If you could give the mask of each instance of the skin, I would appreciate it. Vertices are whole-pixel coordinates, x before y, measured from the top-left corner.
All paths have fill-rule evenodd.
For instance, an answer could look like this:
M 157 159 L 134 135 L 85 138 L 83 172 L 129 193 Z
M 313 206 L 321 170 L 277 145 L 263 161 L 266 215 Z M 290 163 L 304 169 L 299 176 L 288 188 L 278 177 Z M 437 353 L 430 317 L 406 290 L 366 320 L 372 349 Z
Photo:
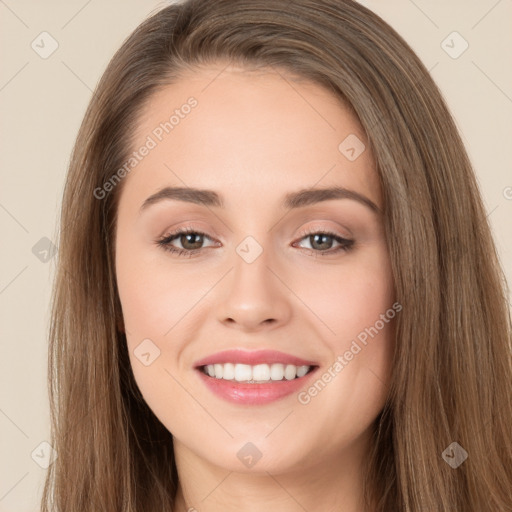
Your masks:
M 384 405 L 391 367 L 394 339 L 393 322 L 388 322 L 308 404 L 299 403 L 296 394 L 266 405 L 234 405 L 216 396 L 203 384 L 193 363 L 225 348 L 274 349 L 317 362 L 319 377 L 351 346 L 352 341 L 393 305 L 394 288 L 382 217 L 354 199 L 333 199 L 287 212 L 281 205 L 284 195 L 300 189 L 338 185 L 361 193 L 382 208 L 382 197 L 374 162 L 358 119 L 328 90 L 307 81 L 298 82 L 271 69 L 256 73 L 219 63 L 187 74 L 152 97 L 138 121 L 132 150 L 140 147 L 156 127 L 193 95 L 199 103 L 124 179 L 118 210 L 116 241 L 116 273 L 132 369 L 144 399 L 173 436 L 180 483 L 176 510 L 218 511 L 311 510 L 361 512 L 363 463 L 370 445 L 370 427 Z M 138 212 L 145 199 L 164 186 L 184 186 L 215 190 L 224 197 L 225 208 L 209 207 L 166 199 Z M 200 254 L 188 258 L 171 254 L 154 242 L 173 230 L 187 225 L 206 234 Z M 338 236 L 356 240 L 351 252 L 333 252 L 340 245 L 330 237 L 324 246 L 301 233 L 307 229 L 335 231 Z M 367 147 L 355 161 L 349 161 L 337 148 L 349 134 L 355 134 Z M 252 236 L 264 251 L 249 265 L 235 250 L 246 236 Z M 134 355 L 134 350 L 146 338 L 160 349 L 160 355 L 147 367 Z M 251 469 L 242 464 L 236 453 L 250 441 L 261 452 L 261 458 Z M 172 241 L 175 248 L 194 247 L 183 236 Z

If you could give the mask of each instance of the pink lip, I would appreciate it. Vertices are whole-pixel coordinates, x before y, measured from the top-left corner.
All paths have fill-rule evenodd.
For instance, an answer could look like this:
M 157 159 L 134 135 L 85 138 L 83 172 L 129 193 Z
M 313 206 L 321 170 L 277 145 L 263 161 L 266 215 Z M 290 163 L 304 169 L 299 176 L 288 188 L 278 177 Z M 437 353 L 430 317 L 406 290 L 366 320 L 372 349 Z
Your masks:
M 317 369 L 317 363 L 273 350 L 267 350 L 249 351 L 237 349 L 223 351 L 199 360 L 194 365 L 203 383 L 216 395 L 229 402 L 241 405 L 262 405 L 278 400 L 297 392 L 305 386 Z M 291 364 L 297 366 L 306 366 L 314 367 L 303 377 L 291 380 L 273 381 L 266 383 L 254 384 L 218 379 L 205 374 L 202 368 L 207 365 L 224 363 L 243 364 L 248 364 L 252 366 L 259 364 Z
M 317 363 L 299 358 L 282 352 L 271 350 L 264 350 L 250 351 L 238 349 L 222 351 L 202 359 L 193 364 L 195 368 L 199 367 L 214 364 L 234 363 L 247 364 L 253 366 L 259 364 L 273 364 L 278 363 L 285 364 L 291 364 L 297 366 L 316 366 Z
M 241 405 L 261 405 L 276 401 L 294 393 L 298 393 L 300 389 L 304 387 L 314 373 L 316 373 L 316 367 L 303 377 L 291 380 L 273 381 L 267 383 L 255 384 L 251 384 L 244 382 L 229 381 L 208 376 L 200 369 L 196 370 L 204 383 L 211 391 L 221 398 L 229 402 Z

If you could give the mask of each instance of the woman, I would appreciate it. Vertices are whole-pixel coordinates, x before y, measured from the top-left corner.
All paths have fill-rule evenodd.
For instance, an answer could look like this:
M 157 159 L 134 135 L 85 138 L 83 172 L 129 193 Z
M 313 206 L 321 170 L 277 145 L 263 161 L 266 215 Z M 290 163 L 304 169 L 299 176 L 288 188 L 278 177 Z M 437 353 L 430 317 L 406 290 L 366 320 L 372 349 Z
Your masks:
M 352 1 L 191 0 L 163 8 L 134 31 L 112 60 L 96 90 L 79 133 L 68 174 L 62 210 L 59 267 L 54 291 L 49 374 L 52 403 L 53 447 L 59 455 L 48 472 L 42 510 L 320 510 L 373 511 L 512 510 L 511 330 L 504 282 L 474 174 L 452 118 L 425 67 L 396 32 L 369 10 Z

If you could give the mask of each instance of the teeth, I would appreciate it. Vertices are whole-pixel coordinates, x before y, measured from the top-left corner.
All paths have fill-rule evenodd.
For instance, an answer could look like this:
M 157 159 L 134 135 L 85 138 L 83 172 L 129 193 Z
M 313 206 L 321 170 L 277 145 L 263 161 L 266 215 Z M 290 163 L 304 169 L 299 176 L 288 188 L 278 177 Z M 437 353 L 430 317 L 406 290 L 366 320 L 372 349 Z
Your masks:
M 271 376 L 270 368 L 268 364 L 260 364 L 253 367 L 252 368 L 252 378 L 257 381 L 266 381 L 270 380 L 270 374 Z
M 289 380 L 305 376 L 311 368 L 310 366 L 297 366 L 289 364 L 285 365 L 277 363 L 273 364 L 261 364 L 253 366 L 244 364 L 225 363 L 221 364 L 207 365 L 203 367 L 203 372 L 212 377 L 219 379 L 230 380 L 234 380 L 238 382 L 251 382 L 249 383 Z
M 235 367 L 235 375 L 234 377 L 236 381 L 248 381 L 252 379 L 252 370 L 251 366 L 243 364 L 236 364 Z
M 284 366 L 281 364 L 273 364 L 270 368 L 270 376 L 271 380 L 276 381 L 283 380 L 284 374 Z
M 296 378 L 297 374 L 297 367 L 293 365 L 287 365 L 284 369 L 284 375 L 286 380 L 291 380 Z
M 225 363 L 227 364 L 221 365 L 224 369 L 218 377 L 214 368 L 214 376 L 217 378 L 223 378 L 227 380 L 233 380 L 235 375 L 234 365 L 230 363 Z M 208 364 L 207 369 L 209 366 L 213 366 Z
M 297 370 L 297 377 L 302 377 L 306 375 L 309 370 L 309 367 L 307 366 L 299 366 Z
M 224 372 L 223 371 L 224 366 L 221 364 L 215 364 L 214 367 L 214 375 L 209 375 L 212 376 L 218 376 L 218 378 L 222 378 Z M 209 366 L 211 366 L 210 364 Z

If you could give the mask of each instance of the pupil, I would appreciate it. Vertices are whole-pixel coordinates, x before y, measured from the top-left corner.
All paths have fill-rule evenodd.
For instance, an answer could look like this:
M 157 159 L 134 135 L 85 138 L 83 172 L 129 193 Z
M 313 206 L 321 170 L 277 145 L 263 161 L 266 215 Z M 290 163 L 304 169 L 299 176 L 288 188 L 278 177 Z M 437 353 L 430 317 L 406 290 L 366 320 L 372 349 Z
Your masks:
M 315 242 L 316 244 L 317 239 L 329 239 L 330 237 L 330 235 L 322 234 L 317 234 L 312 236 L 313 240 L 314 238 L 314 243 L 311 244 L 312 246 L 313 248 Z M 320 240 L 320 245 L 322 245 L 325 247 L 319 247 L 322 249 L 327 249 L 331 248 L 328 246 L 331 245 L 327 242 L 321 242 Z
M 199 248 L 202 244 L 202 235 L 191 233 L 189 234 L 184 235 L 185 240 L 186 238 L 186 243 L 184 244 L 182 238 L 182 244 L 184 248 L 191 249 Z M 189 238 L 193 239 L 194 237 L 198 237 L 199 241 L 194 242 L 190 242 L 194 247 L 187 247 L 188 242 L 189 244 Z

